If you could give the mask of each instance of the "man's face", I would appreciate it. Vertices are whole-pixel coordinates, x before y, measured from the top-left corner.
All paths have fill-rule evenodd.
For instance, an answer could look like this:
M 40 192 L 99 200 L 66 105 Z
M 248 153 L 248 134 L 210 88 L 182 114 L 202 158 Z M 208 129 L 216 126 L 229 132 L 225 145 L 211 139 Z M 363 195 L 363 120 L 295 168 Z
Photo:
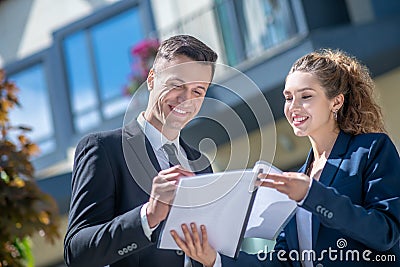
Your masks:
M 179 131 L 192 119 L 196 116 L 200 109 L 204 99 L 207 90 L 211 81 L 212 73 L 212 67 L 203 63 L 195 61 L 185 56 L 176 56 L 173 60 L 169 61 L 162 59 L 158 61 L 155 72 L 151 70 L 148 80 L 148 85 L 150 93 L 148 106 L 146 112 L 146 119 L 161 132 L 168 131 Z

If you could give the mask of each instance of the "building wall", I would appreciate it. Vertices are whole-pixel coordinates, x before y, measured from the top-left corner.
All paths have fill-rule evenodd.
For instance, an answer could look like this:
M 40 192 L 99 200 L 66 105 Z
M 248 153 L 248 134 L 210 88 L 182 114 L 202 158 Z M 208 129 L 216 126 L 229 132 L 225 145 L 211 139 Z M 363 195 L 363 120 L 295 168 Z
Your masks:
M 399 106 L 400 92 L 399 88 L 400 80 L 400 67 L 393 70 L 380 76 L 375 78 L 376 88 L 378 95 L 378 101 L 381 105 L 385 121 L 385 125 L 390 136 L 394 142 L 398 150 L 400 151 L 400 104 Z
M 238 147 L 238 150 L 246 151 L 248 141 L 251 149 L 251 152 L 248 158 L 249 163 L 247 167 L 251 168 L 257 160 L 262 160 L 269 161 L 279 168 L 285 171 L 295 169 L 303 163 L 310 148 L 310 144 L 308 138 L 295 136 L 291 127 L 284 117 L 278 120 L 274 123 L 261 128 L 261 132 L 263 132 L 263 138 L 260 138 L 260 133 L 257 131 L 252 132 L 247 136 L 243 136 L 235 139 L 231 142 L 218 147 L 217 159 L 214 164 L 214 169 L 219 170 L 223 170 L 227 163 L 226 161 L 230 158 L 231 169 L 237 169 L 242 167 L 243 161 L 238 159 L 237 157 L 231 158 L 230 152 L 232 147 Z M 259 152 L 259 147 L 263 147 L 263 151 Z M 276 130 L 276 140 L 274 137 L 274 133 Z
M 188 33 L 198 38 L 211 47 L 220 55 L 219 62 L 224 62 L 222 45 L 220 33 L 218 31 L 216 26 L 218 24 L 213 13 L 212 7 L 214 3 L 214 0 L 199 0 L 195 1 L 179 0 L 151 0 L 151 4 L 157 31 L 158 37 L 162 40 L 179 33 Z
M 0 67 L 13 61 L 23 58 L 50 46 L 52 42 L 52 35 L 53 31 L 63 26 L 91 13 L 96 9 L 120 0 L 71 0 L 65 1 L 43 0 L 7 0 L 0 3 L 0 34 L 1 38 L 0 47 Z

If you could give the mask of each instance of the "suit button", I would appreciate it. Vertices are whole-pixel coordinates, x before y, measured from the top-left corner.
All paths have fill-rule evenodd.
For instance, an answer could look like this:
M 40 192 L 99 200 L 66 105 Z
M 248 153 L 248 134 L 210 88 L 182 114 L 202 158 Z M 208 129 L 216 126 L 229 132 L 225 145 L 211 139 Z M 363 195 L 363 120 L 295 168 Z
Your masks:
M 128 248 L 124 248 L 122 249 L 124 253 L 128 253 Z
M 136 243 L 132 243 L 131 246 L 133 250 L 137 249 L 137 247 L 138 247 Z
M 176 253 L 178 256 L 182 256 L 184 254 L 183 251 L 180 250 L 176 250 Z
M 323 267 L 323 264 L 319 263 L 315 266 L 318 267 Z
M 123 254 L 124 256 L 124 252 L 122 250 L 118 250 L 118 254 L 122 256 Z
M 333 213 L 331 212 L 329 212 L 327 216 L 330 220 L 333 216 Z
M 321 208 L 319 213 L 322 215 L 323 215 L 326 210 L 327 209 L 323 207 Z
M 316 207 L 316 210 L 319 214 L 322 207 L 320 206 L 322 205 L 319 205 Z

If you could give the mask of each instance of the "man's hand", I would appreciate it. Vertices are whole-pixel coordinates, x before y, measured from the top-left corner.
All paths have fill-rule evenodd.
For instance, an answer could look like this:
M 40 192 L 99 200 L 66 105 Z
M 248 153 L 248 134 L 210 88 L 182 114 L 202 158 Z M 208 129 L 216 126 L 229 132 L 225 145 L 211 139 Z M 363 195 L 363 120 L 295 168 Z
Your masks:
M 166 218 L 170 208 L 170 205 L 174 197 L 175 191 L 180 178 L 183 176 L 194 176 L 193 173 L 182 168 L 182 167 L 178 165 L 168 169 L 162 170 L 158 174 L 153 180 L 151 194 L 147 208 L 146 212 L 147 218 L 150 228 L 153 228 Z

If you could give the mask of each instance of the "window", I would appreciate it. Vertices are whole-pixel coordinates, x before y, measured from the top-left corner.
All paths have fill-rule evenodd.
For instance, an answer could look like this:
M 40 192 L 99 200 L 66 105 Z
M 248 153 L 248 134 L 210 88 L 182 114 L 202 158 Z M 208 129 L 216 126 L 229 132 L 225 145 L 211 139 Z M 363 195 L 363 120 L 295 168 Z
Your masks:
M 225 45 L 228 61 L 230 65 L 235 65 L 246 59 L 255 57 L 265 50 L 275 46 L 295 36 L 298 32 L 295 17 L 292 10 L 291 2 L 287 0 L 254 0 L 250 1 L 236 0 L 216 0 L 216 5 Z
M 18 107 L 11 111 L 10 115 L 10 119 L 13 125 L 25 125 L 32 128 L 32 132 L 27 133 L 27 136 L 31 138 L 32 141 L 38 144 L 41 151 L 40 156 L 47 154 L 55 150 L 56 146 L 54 135 L 53 121 L 49 99 L 46 77 L 42 63 L 39 63 L 16 73 L 10 76 L 8 80 L 15 82 L 17 86 L 20 90 L 18 95 L 21 106 L 19 109 Z
M 63 46 L 67 77 L 74 127 L 77 132 L 85 132 L 101 124 L 103 121 L 124 113 L 130 99 L 123 95 L 123 87 L 128 81 L 131 66 L 130 47 L 144 38 L 143 27 L 140 18 L 138 8 L 133 8 L 129 10 L 89 27 L 75 32 L 65 37 L 63 42 Z
M 243 1 L 242 6 L 245 25 L 245 44 L 247 55 L 251 57 L 264 50 L 272 47 L 294 36 L 297 32 L 295 23 L 293 17 L 294 17 L 289 4 L 287 0 L 256 0 L 252 1 Z

